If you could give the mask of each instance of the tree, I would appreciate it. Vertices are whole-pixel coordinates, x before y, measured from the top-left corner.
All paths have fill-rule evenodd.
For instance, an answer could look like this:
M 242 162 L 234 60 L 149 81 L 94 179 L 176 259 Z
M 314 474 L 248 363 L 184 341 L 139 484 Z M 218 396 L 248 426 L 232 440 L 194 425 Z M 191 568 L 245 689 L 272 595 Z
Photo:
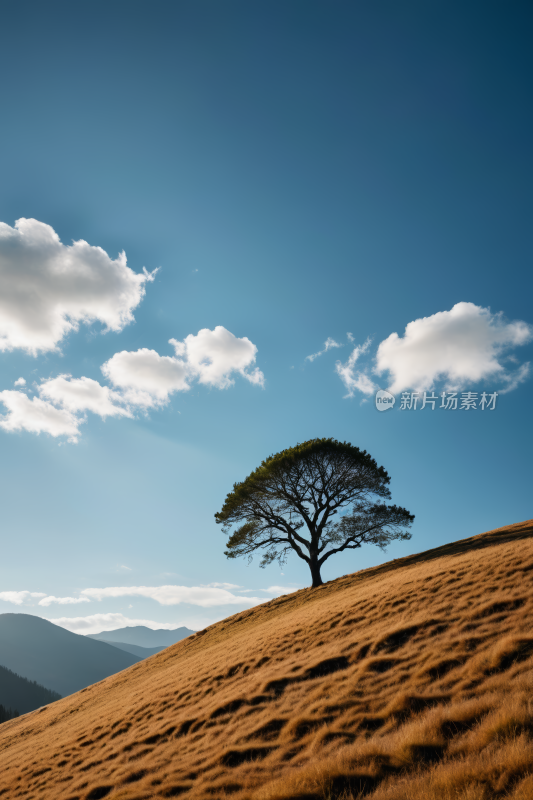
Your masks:
M 388 473 L 366 452 L 348 443 L 329 438 L 310 440 L 269 457 L 241 483 L 236 483 L 215 518 L 229 537 L 225 554 L 228 558 L 247 557 L 250 562 L 257 550 L 265 550 L 259 566 L 263 567 L 277 560 L 282 566 L 292 550 L 309 565 L 313 588 L 322 585 L 321 568 L 327 559 L 346 550 L 358 548 L 368 542 L 384 549 L 392 540 L 408 540 L 412 535 L 406 530 L 415 518 L 405 508 L 373 501 L 375 498 L 390 499 Z M 341 512 L 351 505 L 351 511 L 341 516 Z M 231 532 L 231 527 L 241 525 Z

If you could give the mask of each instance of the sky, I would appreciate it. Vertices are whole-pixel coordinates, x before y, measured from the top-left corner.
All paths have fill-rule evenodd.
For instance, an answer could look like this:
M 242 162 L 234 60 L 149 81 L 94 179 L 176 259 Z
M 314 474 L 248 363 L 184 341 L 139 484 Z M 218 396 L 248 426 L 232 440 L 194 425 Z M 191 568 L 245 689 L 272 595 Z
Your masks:
M 295 555 L 283 567 L 225 559 L 225 536 L 213 519 L 229 491 L 270 455 L 311 438 L 332 437 L 367 450 L 391 475 L 392 501 L 415 514 L 411 541 L 392 544 L 385 553 L 373 546 L 332 557 L 322 571 L 326 580 L 531 517 L 532 298 L 533 68 L 531 4 L 391 1 L 366 4 L 307 0 L 178 0 L 4 3 L 0 42 L 0 432 L 0 477 L 2 489 L 2 558 L 0 562 L 0 611 L 39 615 L 80 634 L 134 625 L 200 628 L 277 595 L 310 585 L 309 567 Z

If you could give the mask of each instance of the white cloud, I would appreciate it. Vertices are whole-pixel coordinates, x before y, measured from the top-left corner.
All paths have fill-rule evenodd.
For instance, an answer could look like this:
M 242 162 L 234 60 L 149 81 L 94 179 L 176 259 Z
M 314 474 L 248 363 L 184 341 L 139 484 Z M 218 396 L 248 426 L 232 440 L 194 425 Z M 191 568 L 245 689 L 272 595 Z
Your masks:
M 0 416 L 0 427 L 9 432 L 25 430 L 32 433 L 38 434 L 42 432 L 47 433 L 54 437 L 65 436 L 72 442 L 77 442 L 80 422 L 84 421 L 76 417 L 69 411 L 65 409 L 59 409 L 37 397 L 30 399 L 21 391 L 5 390 L 0 393 L 0 401 L 7 409 L 7 413 Z
M 266 598 L 236 596 L 226 589 L 213 586 L 190 587 L 175 585 L 165 585 L 158 587 L 148 587 L 144 586 L 122 587 L 90 588 L 82 590 L 80 595 L 96 600 L 101 600 L 111 598 L 138 596 L 154 600 L 162 605 L 190 604 L 206 608 L 224 605 L 254 605 L 258 603 L 265 602 Z
M 306 357 L 306 360 L 313 361 L 317 358 L 325 353 L 330 349 L 339 348 L 345 346 L 336 342 L 333 338 L 329 337 L 325 342 L 322 350 L 315 353 Z M 353 341 L 353 337 L 351 338 L 351 334 L 348 334 L 349 341 Z
M 158 629 L 173 630 L 186 624 L 185 622 L 164 623 L 143 619 L 132 619 L 127 617 L 120 613 L 103 613 L 90 615 L 83 617 L 65 617 L 49 619 L 49 621 L 74 633 L 86 635 L 99 633 L 105 631 L 115 630 L 119 628 L 127 627 L 144 626 L 154 630 Z
M 355 391 L 359 391 L 366 395 L 370 395 L 376 391 L 377 387 L 369 377 L 366 371 L 356 371 L 355 366 L 360 356 L 367 352 L 371 342 L 368 338 L 363 345 L 355 347 L 347 361 L 344 364 L 337 360 L 335 369 L 345 386 L 347 390 L 345 397 L 349 398 L 354 396 Z
M 214 330 L 203 329 L 196 335 L 190 334 L 181 342 L 174 339 L 169 340 L 175 349 L 176 356 L 185 360 L 189 372 L 196 377 L 200 383 L 223 389 L 230 387 L 234 382 L 231 375 L 236 372 L 253 384 L 264 386 L 264 374 L 257 368 L 250 372 L 249 368 L 256 362 L 257 347 L 246 337 L 238 338 L 222 326 L 216 326 Z
M 271 586 L 264 590 L 265 591 L 275 596 L 280 596 L 292 593 L 298 591 L 300 587 Z
M 55 405 L 72 413 L 77 413 L 89 411 L 104 418 L 108 416 L 119 416 L 132 417 L 131 411 L 116 404 L 124 402 L 122 396 L 108 387 L 102 386 L 96 381 L 86 377 L 72 379 L 71 375 L 65 374 L 52 379 L 46 380 L 39 386 L 38 391 L 41 397 L 51 402 Z
M 0 593 L 0 600 L 18 605 L 21 605 L 34 598 L 42 598 L 46 596 L 45 593 L 25 591 L 5 591 Z
M 51 226 L 33 219 L 18 219 L 13 228 L 0 222 L 0 350 L 22 349 L 34 355 L 40 352 L 57 350 L 61 341 L 69 332 L 78 330 L 80 323 L 101 322 L 107 330 L 120 331 L 133 320 L 133 311 L 144 297 L 146 281 L 152 281 L 156 272 L 136 274 L 128 267 L 124 251 L 113 261 L 104 250 L 80 240 L 69 246 L 63 244 Z
M 379 344 L 374 364 L 368 363 L 356 371 L 360 357 L 367 352 L 371 340 L 353 350 L 347 362 L 337 362 L 336 371 L 347 389 L 346 397 L 353 397 L 356 391 L 368 396 L 379 388 L 371 376 L 389 374 L 389 391 L 396 393 L 409 389 L 424 391 L 433 389 L 437 381 L 442 381 L 447 389 L 455 390 L 490 379 L 498 383 L 490 388 L 498 389 L 502 394 L 513 390 L 530 375 L 530 363 L 517 365 L 517 359 L 508 352 L 513 348 L 528 343 L 533 339 L 533 327 L 524 321 L 506 322 L 501 312 L 494 314 L 489 309 L 462 301 L 448 311 L 439 312 L 431 316 L 415 320 L 407 324 L 403 338 L 394 333 Z
M 507 349 L 525 344 L 533 339 L 533 327 L 522 321 L 505 322 L 501 313 L 492 314 L 490 310 L 468 302 L 459 302 L 449 311 L 445 311 L 407 323 L 403 338 L 394 332 L 378 346 L 375 373 L 382 374 L 388 372 L 390 376 L 389 390 L 394 393 L 410 388 L 421 391 L 431 389 L 437 380 L 443 380 L 450 389 L 460 389 L 468 383 L 473 384 L 486 379 L 502 380 L 513 388 L 527 376 L 528 369 L 508 370 L 501 361 Z
M 44 596 L 38 603 L 39 606 L 47 607 L 53 604 L 66 605 L 78 604 L 83 603 L 90 602 L 89 598 L 85 597 L 73 598 L 75 597 L 66 597 Z
M 155 351 L 144 348 L 137 351 L 123 351 L 116 354 L 102 366 L 102 372 L 114 386 L 122 390 L 124 400 L 132 405 L 148 408 L 165 405 L 172 393 L 189 390 L 193 380 L 222 389 L 228 388 L 234 384 L 232 374 L 237 373 L 253 384 L 264 386 L 264 374 L 257 368 L 250 370 L 256 359 L 257 347 L 246 337 L 238 338 L 220 325 L 213 330 L 203 329 L 196 335 L 190 334 L 183 341 L 171 340 L 176 356 L 161 356 Z
M 21 377 L 15 381 L 14 384 L 16 386 L 20 386 L 22 387 L 26 385 L 26 380 L 22 377 Z
M 172 357 L 159 355 L 156 351 L 145 348 L 136 351 L 122 351 L 116 354 L 102 366 L 102 371 L 105 377 L 115 386 L 123 390 L 124 397 L 128 403 L 146 408 L 167 404 L 171 393 L 179 391 L 187 391 L 190 387 L 188 381 L 188 372 L 186 364 L 182 360 Z

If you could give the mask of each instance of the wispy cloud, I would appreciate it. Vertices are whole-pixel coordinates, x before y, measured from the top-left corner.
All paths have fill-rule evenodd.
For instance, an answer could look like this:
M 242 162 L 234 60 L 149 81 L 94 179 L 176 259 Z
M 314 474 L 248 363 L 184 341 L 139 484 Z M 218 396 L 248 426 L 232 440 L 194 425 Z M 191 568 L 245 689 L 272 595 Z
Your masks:
M 99 601 L 110 598 L 127 597 L 137 596 L 151 599 L 162 605 L 190 604 L 206 608 L 227 605 L 254 605 L 258 603 L 265 602 L 267 598 L 251 597 L 245 597 L 236 595 L 224 588 L 213 586 L 197 586 L 191 587 L 175 585 L 166 585 L 157 587 L 140 586 L 122 587 L 89 588 L 81 591 L 82 596 Z
M 303 587 L 299 586 L 295 587 L 277 586 L 271 586 L 264 590 L 265 591 L 275 596 L 280 596 L 298 591 L 298 590 Z
M 325 341 L 323 349 L 313 354 L 306 356 L 306 360 L 313 361 L 317 358 L 324 354 L 328 351 L 332 349 L 339 348 L 343 347 L 344 345 L 337 342 L 332 338 L 330 337 Z
M 70 605 L 83 603 L 90 602 L 89 598 L 85 597 L 57 597 L 50 595 L 51 596 L 46 596 L 39 600 L 38 605 L 41 606 L 47 607 L 54 604 L 61 605 Z
M 37 605 L 43 607 L 54 605 L 72 605 L 120 598 L 139 597 L 152 600 L 163 606 L 184 605 L 197 606 L 203 608 L 214 608 L 228 606 L 251 606 L 266 602 L 273 596 L 296 590 L 292 587 L 281 587 L 277 586 L 259 590 L 247 589 L 241 586 L 225 582 L 213 582 L 209 584 L 191 587 L 179 585 L 145 586 L 117 586 L 98 588 L 87 588 L 80 591 L 77 597 L 49 595 L 43 592 L 19 591 L 0 592 L 0 600 L 18 605 Z M 270 596 L 248 596 L 253 592 L 265 592 Z
M 371 343 L 370 337 L 363 345 L 356 346 L 345 363 L 337 360 L 335 370 L 344 384 L 347 390 L 345 397 L 352 398 L 357 390 L 368 396 L 376 391 L 377 387 L 369 377 L 366 371 L 356 370 L 356 364 L 360 357 L 367 352 Z
M 228 590 L 241 590 L 243 587 L 234 584 L 221 582 L 213 582 L 205 585 L 208 587 L 220 588 Z
M 499 390 L 500 394 L 505 394 L 516 389 L 519 385 L 527 380 L 531 372 L 531 363 L 526 362 L 513 372 L 501 376 L 504 382 L 503 388 Z

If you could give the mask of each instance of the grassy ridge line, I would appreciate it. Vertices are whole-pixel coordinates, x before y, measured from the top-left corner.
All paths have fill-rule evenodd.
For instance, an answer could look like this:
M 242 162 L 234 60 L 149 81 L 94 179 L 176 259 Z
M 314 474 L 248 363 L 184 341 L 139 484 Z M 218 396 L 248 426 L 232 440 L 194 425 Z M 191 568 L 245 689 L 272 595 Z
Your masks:
M 186 641 L 198 641 L 199 637 L 209 634 L 209 638 L 203 641 L 204 646 L 211 641 L 212 634 L 217 634 L 216 642 L 222 630 L 253 620 L 254 625 L 265 616 L 277 615 L 314 602 L 321 602 L 325 596 L 344 588 L 404 569 L 437 559 L 458 556 L 465 553 L 531 537 L 533 533 L 533 518 L 519 523 L 495 529 L 425 551 L 404 557 L 337 578 L 315 589 L 305 588 L 228 617 L 224 621 L 215 623 L 191 637 Z M 231 632 L 227 630 L 224 639 Z M 233 627 L 231 634 L 236 633 Z

